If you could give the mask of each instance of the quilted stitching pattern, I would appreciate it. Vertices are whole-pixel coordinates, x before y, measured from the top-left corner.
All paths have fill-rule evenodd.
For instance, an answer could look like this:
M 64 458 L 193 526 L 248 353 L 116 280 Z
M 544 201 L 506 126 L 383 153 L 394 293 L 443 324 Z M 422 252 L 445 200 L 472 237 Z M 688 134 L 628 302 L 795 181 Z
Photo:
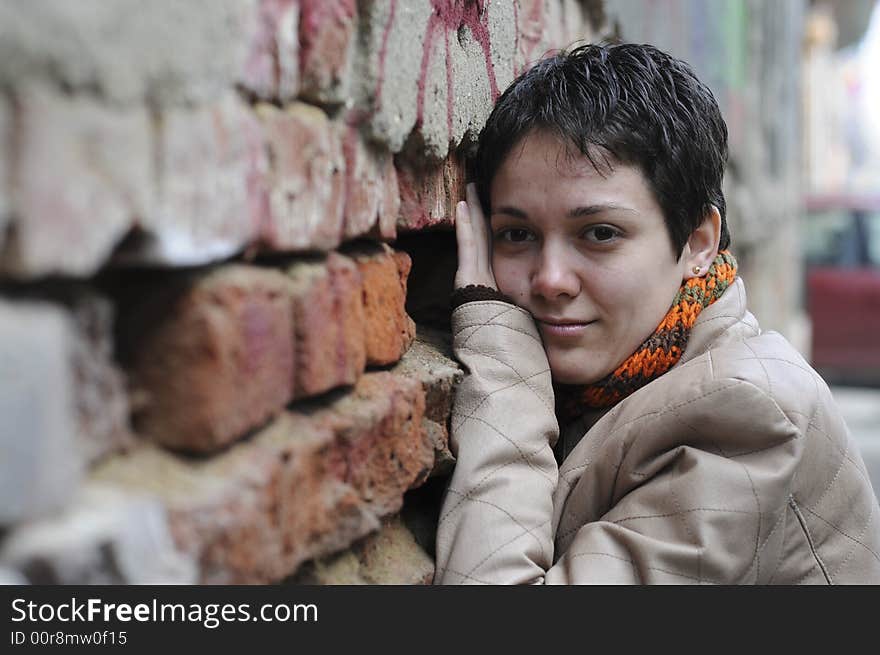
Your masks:
M 437 527 L 437 583 L 773 583 L 880 582 L 880 512 L 862 463 L 825 384 L 779 335 L 762 333 L 746 309 L 743 286 L 739 279 L 718 302 L 701 314 L 679 366 L 638 391 L 601 417 L 558 467 L 551 450 L 558 436 L 548 364 L 534 323 L 525 311 L 500 301 L 471 302 L 457 308 L 453 315 L 454 349 L 469 373 L 456 391 L 450 445 L 459 457 Z

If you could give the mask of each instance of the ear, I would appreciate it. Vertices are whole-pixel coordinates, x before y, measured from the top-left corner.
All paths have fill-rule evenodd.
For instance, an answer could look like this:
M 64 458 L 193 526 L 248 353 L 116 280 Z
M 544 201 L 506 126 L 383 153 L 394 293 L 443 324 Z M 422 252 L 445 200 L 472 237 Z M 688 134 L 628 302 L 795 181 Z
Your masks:
M 704 276 L 718 254 L 721 226 L 721 219 L 719 210 L 712 204 L 704 216 L 702 222 L 693 232 L 689 238 L 682 253 L 683 273 L 684 279 Z

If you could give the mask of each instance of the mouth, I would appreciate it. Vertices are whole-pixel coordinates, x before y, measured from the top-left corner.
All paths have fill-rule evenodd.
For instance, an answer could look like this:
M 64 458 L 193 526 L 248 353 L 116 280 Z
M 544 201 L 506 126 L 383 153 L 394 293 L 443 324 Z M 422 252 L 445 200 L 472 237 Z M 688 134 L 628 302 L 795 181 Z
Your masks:
M 548 336 L 563 337 L 572 337 L 581 335 L 589 325 L 593 324 L 596 321 L 579 321 L 567 319 L 562 319 L 542 318 L 536 317 L 536 320 L 542 333 Z

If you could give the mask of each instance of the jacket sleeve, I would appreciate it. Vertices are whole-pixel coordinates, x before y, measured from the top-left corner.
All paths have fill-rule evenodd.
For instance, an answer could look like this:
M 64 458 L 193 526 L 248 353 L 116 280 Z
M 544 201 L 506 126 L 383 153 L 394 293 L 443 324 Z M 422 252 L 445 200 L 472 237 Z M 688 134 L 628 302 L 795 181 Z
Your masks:
M 435 584 L 511 584 L 540 582 L 553 561 L 552 515 L 558 468 L 551 448 L 558 436 L 550 371 L 539 334 L 529 313 L 513 305 L 496 300 L 465 303 L 454 310 L 452 320 L 454 352 L 466 369 L 466 377 L 456 388 L 451 423 L 450 447 L 458 460 L 443 502 L 437 531 Z

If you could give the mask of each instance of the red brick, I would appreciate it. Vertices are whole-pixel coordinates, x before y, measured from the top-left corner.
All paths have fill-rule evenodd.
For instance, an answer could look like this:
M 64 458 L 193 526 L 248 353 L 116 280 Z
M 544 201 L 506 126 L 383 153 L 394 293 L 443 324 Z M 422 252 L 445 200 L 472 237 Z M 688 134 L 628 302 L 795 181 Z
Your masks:
M 397 223 L 400 212 L 401 199 L 397 172 L 392 156 L 384 158 L 382 169 L 383 190 L 380 208 L 378 238 L 388 240 L 394 240 L 397 236 Z
M 301 12 L 299 30 L 301 53 L 301 96 L 309 100 L 320 103 L 342 103 L 350 93 L 352 61 L 356 43 L 357 15 L 356 0 L 301 0 Z
M 367 234 L 377 224 L 383 192 L 378 159 L 368 146 L 364 142 L 356 126 L 339 125 L 338 130 L 342 135 L 343 148 L 346 164 L 346 188 L 344 229 L 343 233 L 344 239 L 348 240 Z
M 231 443 L 279 412 L 291 400 L 293 373 L 293 328 L 288 279 L 280 273 L 241 265 L 231 265 L 155 289 L 145 301 L 126 315 L 123 323 L 132 342 L 126 346 L 135 393 L 144 399 L 134 416 L 136 431 L 168 447 L 205 453 Z
M 269 105 L 260 105 L 257 110 L 262 123 L 271 163 L 268 186 L 269 221 L 262 234 L 262 243 L 267 250 L 293 251 L 330 250 L 341 242 L 343 226 L 345 164 L 339 135 L 320 109 L 301 103 L 294 103 L 283 111 Z
M 284 413 L 248 440 L 209 458 L 186 458 L 148 444 L 132 452 L 107 459 L 92 472 L 95 481 L 117 485 L 129 491 L 157 496 L 167 511 L 171 531 L 178 548 L 198 561 L 199 581 L 204 584 L 264 584 L 280 580 L 308 558 L 343 548 L 376 528 L 379 521 L 364 509 L 352 487 L 343 483 L 329 467 L 332 462 L 333 433 L 306 417 Z
M 384 244 L 374 252 L 358 254 L 354 257 L 363 278 L 364 326 L 368 365 L 381 366 L 391 364 L 399 360 L 409 347 L 415 335 L 415 324 L 405 311 L 406 281 L 411 265 L 409 254 L 394 251 Z
M 325 262 L 300 262 L 287 270 L 292 282 L 293 311 L 295 328 L 295 360 L 294 393 L 296 398 L 316 395 L 336 387 L 353 384 L 364 371 L 366 364 L 366 353 L 363 329 L 364 313 L 362 299 L 360 272 L 351 260 L 337 253 L 331 253 Z
M 466 175 L 463 160 L 454 152 L 438 166 L 425 169 L 402 161 L 398 163 L 397 174 L 399 182 L 400 202 L 398 225 L 399 230 L 420 230 L 428 227 L 445 226 L 452 226 L 456 203 L 465 198 Z
M 299 13 L 299 0 L 260 0 L 257 11 L 256 28 L 250 46 L 241 77 L 242 86 L 259 98 L 268 100 L 277 99 L 284 101 L 295 97 L 298 91 L 299 79 L 299 42 L 298 35 Z
M 320 420 L 325 420 L 331 425 L 339 441 L 341 461 L 344 465 L 343 480 L 354 487 L 373 513 L 384 516 L 399 510 L 403 503 L 402 492 L 420 484 L 427 478 L 433 464 L 433 446 L 420 429 L 425 407 L 424 394 L 418 381 L 386 372 L 365 374 L 358 382 L 351 393 L 334 403 Z
M 343 237 L 347 240 L 370 234 L 381 239 L 392 240 L 396 238 L 396 224 L 399 211 L 399 193 L 396 173 L 390 152 L 368 143 L 354 125 L 337 124 L 337 131 L 341 136 L 346 164 L 346 180 L 345 215 Z
M 179 547 L 199 560 L 201 583 L 273 583 L 294 572 L 302 562 L 341 550 L 379 527 L 378 518 L 400 509 L 405 491 L 421 481 L 431 466 L 433 451 L 418 428 L 425 405 L 418 382 L 384 372 L 364 375 L 351 393 L 333 402 L 310 403 L 307 409 L 285 412 L 252 437 L 210 458 L 190 459 L 150 446 L 105 460 L 92 474 L 96 480 L 159 496 L 168 511 L 172 532 Z

